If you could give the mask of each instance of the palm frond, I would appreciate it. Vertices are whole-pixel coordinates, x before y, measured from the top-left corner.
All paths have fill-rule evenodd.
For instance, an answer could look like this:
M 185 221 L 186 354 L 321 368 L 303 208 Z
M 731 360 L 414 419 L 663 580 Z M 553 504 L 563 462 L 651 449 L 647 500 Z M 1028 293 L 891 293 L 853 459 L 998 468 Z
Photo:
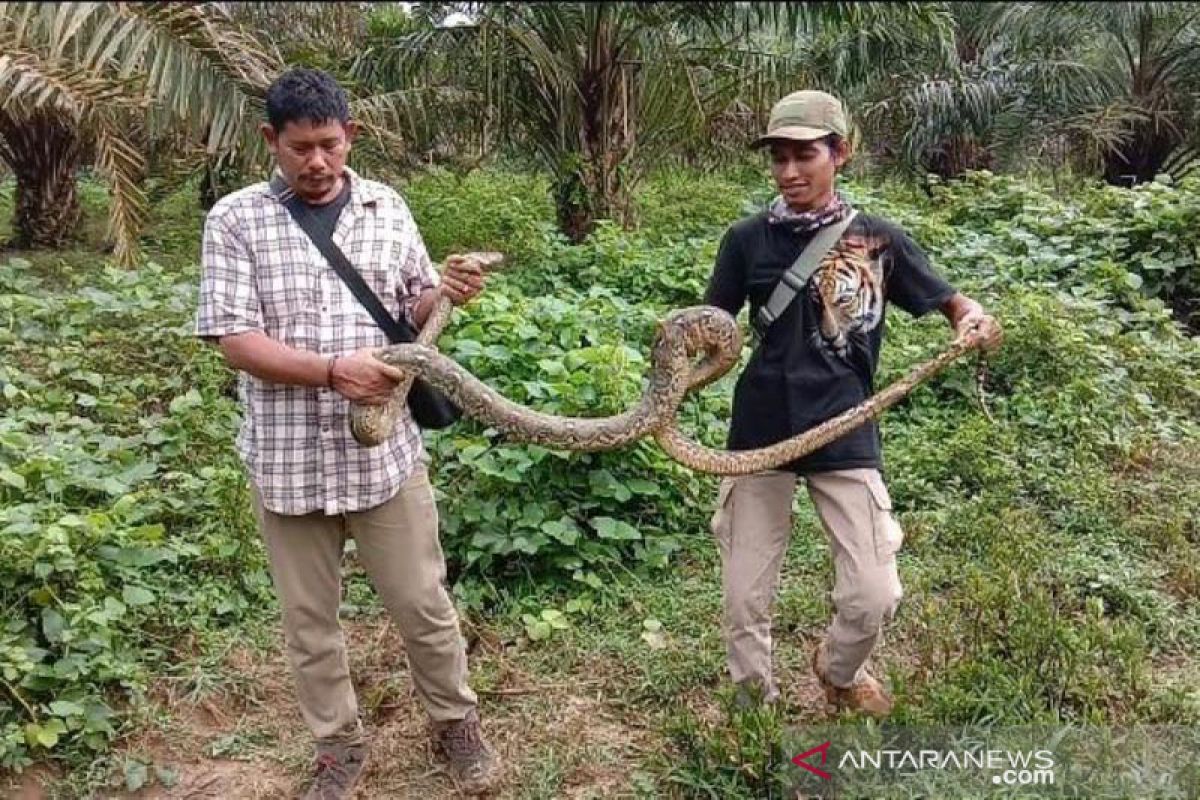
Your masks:
M 269 40 L 251 34 L 239 25 L 216 3 L 173 3 L 114 3 L 121 13 L 136 17 L 164 36 L 164 44 L 187 47 L 203 59 L 206 65 L 234 84 L 240 91 L 261 97 L 283 63 L 282 57 Z
M 3 109 L 23 113 L 45 107 L 71 118 L 94 155 L 97 168 L 112 184 L 110 232 L 116 243 L 118 260 L 130 264 L 136 250 L 136 232 L 146 217 L 146 203 L 141 184 L 146 168 L 146 140 L 183 134 L 191 140 L 204 142 L 211 154 L 237 151 L 249 160 L 261 160 L 265 150 L 256 131 L 264 92 L 283 62 L 272 46 L 261 43 L 214 4 L 196 3 L 5 3 L 0 8 L 0 86 Z
M 124 69 L 143 64 L 148 77 L 148 91 L 169 109 L 173 124 L 184 123 L 206 136 L 210 154 L 232 149 L 243 149 L 261 159 L 262 152 L 254 127 L 262 112 L 262 99 L 271 81 L 283 65 L 277 50 L 262 44 L 212 4 L 129 4 L 115 4 L 119 13 L 135 24 L 121 29 L 125 37 L 114 50 Z
M 75 67 L 61 60 L 46 56 L 10 30 L 0 29 L 0 87 L 3 91 L 0 107 L 9 107 L 13 104 L 24 104 L 34 108 L 51 105 L 77 117 L 89 107 L 101 104 L 132 109 L 145 108 L 150 103 L 141 90 L 141 82 L 136 78 L 114 79 Z
M 251 30 L 276 32 L 272 45 L 281 52 L 318 51 L 333 61 L 353 58 L 367 34 L 367 16 L 373 6 L 378 4 L 359 2 L 320 3 L 314 2 L 218 2 L 211 4 L 237 23 Z
M 146 164 L 140 149 L 123 134 L 121 121 L 108 112 L 100 112 L 94 121 L 96 166 L 108 180 L 111 192 L 109 220 L 109 234 L 115 245 L 114 256 L 119 264 L 130 266 L 135 262 L 138 253 L 137 238 L 145 223 L 148 211 L 146 196 L 142 186 Z

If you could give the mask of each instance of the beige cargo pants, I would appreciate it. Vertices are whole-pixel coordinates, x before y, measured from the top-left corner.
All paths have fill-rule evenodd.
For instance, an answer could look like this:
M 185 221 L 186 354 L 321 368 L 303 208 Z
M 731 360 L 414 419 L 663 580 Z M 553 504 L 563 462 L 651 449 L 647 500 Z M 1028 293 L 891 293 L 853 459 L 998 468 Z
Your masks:
M 348 537 L 355 538 L 357 556 L 402 636 L 417 697 L 432 720 L 461 720 L 478 701 L 467 683 L 467 658 L 455 608 L 444 585 L 445 561 L 438 537 L 438 514 L 427 472 L 422 464 L 389 501 L 365 511 L 329 516 L 319 512 L 298 516 L 279 515 L 265 509 L 255 488 L 254 505 L 268 554 L 270 570 L 282 610 L 284 637 L 302 715 L 318 743 L 353 742 L 362 738 L 356 698 L 351 681 L 345 643 L 339 621 L 343 548 Z
M 830 541 L 835 571 L 832 601 L 836 611 L 827 632 L 828 677 L 835 686 L 850 686 L 859 678 L 869 654 L 880 639 L 884 622 L 893 616 L 902 596 L 895 555 L 904 537 L 893 515 L 891 500 L 878 469 L 853 469 L 812 474 L 804 477 L 811 498 Z M 773 471 L 723 479 L 720 485 L 716 511 L 710 523 L 721 555 L 724 602 L 723 627 L 731 680 L 740 686 L 756 686 L 769 702 L 779 696 L 772 675 L 771 615 L 778 587 L 781 566 L 792 532 L 792 500 L 798 476 L 791 472 Z

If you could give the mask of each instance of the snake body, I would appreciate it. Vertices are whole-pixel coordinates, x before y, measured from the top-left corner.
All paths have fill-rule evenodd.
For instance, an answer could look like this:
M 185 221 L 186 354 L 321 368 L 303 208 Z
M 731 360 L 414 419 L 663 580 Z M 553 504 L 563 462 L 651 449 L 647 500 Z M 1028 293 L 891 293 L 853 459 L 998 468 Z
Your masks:
M 665 452 L 677 461 L 698 470 L 723 475 L 742 475 L 776 468 L 813 453 L 871 419 L 876 418 L 905 397 L 918 385 L 976 347 L 973 342 L 963 341 L 955 344 L 939 355 L 919 365 L 903 378 L 854 407 L 802 433 L 766 447 L 742 451 L 727 451 L 710 448 L 686 437 L 672 421 L 655 431 L 655 439 Z
M 386 440 L 391 434 L 398 418 L 404 411 L 408 393 L 415 375 L 410 375 L 397 385 L 388 402 L 382 405 L 371 405 L 351 403 L 349 418 L 351 431 L 356 441 L 366 446 L 375 446 Z M 445 297 L 439 297 L 416 338 L 416 343 L 429 346 L 434 344 L 449 320 L 453 309 L 451 301 Z M 504 262 L 503 254 L 489 251 L 469 253 L 466 257 L 474 259 L 486 270 L 498 269 Z
M 615 449 L 631 443 L 663 427 L 671 419 L 687 392 L 722 375 L 731 367 L 740 351 L 740 335 L 733 319 L 721 309 L 706 306 L 673 311 L 660 321 L 651 352 L 651 368 L 648 385 L 636 407 L 613 416 L 596 418 L 556 416 L 539 412 L 508 400 L 451 359 L 429 346 L 415 343 L 393 345 L 376 354 L 379 359 L 402 370 L 418 374 L 449 396 L 467 415 L 480 419 L 516 441 L 587 452 Z M 703 356 L 697 365 L 690 362 L 697 354 Z M 381 426 L 376 429 L 386 435 L 386 429 Z
M 548 414 L 513 403 L 432 346 L 451 316 L 452 304 L 444 297 L 438 300 L 415 343 L 391 345 L 375 353 L 377 358 L 406 372 L 410 377 L 398 385 L 389 404 L 372 406 L 352 403 L 350 411 L 351 431 L 358 442 L 370 446 L 388 439 L 403 408 L 412 377 L 418 375 L 451 398 L 466 414 L 502 432 L 512 441 L 584 452 L 612 450 L 651 434 L 668 455 L 694 470 L 721 475 L 739 475 L 777 468 L 817 450 L 895 405 L 920 384 L 979 345 L 970 337 L 957 341 L 937 357 L 920 364 L 902 379 L 853 408 L 797 436 L 764 448 L 740 451 L 715 450 L 689 439 L 679 430 L 675 414 L 685 395 L 718 379 L 737 363 L 743 345 L 736 321 L 724 310 L 707 305 L 671 311 L 659 322 L 651 351 L 651 367 L 646 388 L 636 406 L 620 414 L 600 418 L 567 417 Z M 468 254 L 493 268 L 503 260 L 499 253 Z

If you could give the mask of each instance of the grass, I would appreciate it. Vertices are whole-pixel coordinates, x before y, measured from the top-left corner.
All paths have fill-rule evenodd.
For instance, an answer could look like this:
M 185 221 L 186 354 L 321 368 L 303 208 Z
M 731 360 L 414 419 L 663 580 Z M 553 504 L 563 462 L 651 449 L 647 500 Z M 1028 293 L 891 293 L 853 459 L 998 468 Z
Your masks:
M 991 425 L 978 413 L 945 412 L 956 391 L 951 377 L 884 418 L 892 494 L 907 538 L 899 559 L 905 602 L 873 663 L 897 694 L 896 722 L 910 724 L 1200 724 L 1200 490 L 1197 441 L 1138 435 L 1122 457 L 1041 448 L 1051 423 L 1038 416 L 1048 396 L 997 399 L 996 413 L 1007 424 Z M 787 726 L 824 721 L 807 658 L 829 619 L 830 551 L 806 497 L 800 492 L 775 617 L 775 666 L 784 697 L 777 710 L 733 709 L 724 671 L 719 561 L 703 523 L 678 532 L 684 547 L 664 572 L 614 571 L 599 590 L 510 581 L 486 605 L 463 601 L 464 632 L 471 647 L 471 684 L 480 695 L 485 724 L 507 763 L 502 798 L 776 797 L 788 772 L 778 745 Z M 276 797 L 301 788 L 310 745 L 293 700 L 273 603 L 248 612 L 234 629 L 214 626 L 170 644 L 166 659 L 111 752 L 88 763 L 44 764 L 11 784 L 49 775 L 49 797 L 136 797 L 138 785 L 157 785 L 163 796 Z M 366 721 L 377 741 L 363 797 L 452 797 L 448 781 L 423 752 L 423 720 L 406 673 L 402 643 L 384 616 L 363 574 L 350 560 L 344 608 L 352 668 Z M 183 191 L 158 204 L 144 244 L 151 259 L 194 281 L 201 216 Z M 85 183 L 86 229 L 76 248 L 55 253 L 22 253 L 53 290 L 70 291 L 98 257 L 103 193 Z M 1013 305 L 1031 319 L 1011 358 L 1026 362 L 997 364 L 1001 380 L 1016 381 L 1041 364 L 1058 364 L 1049 349 L 1066 341 L 1040 310 Z M 559 610 L 569 623 L 542 640 L 531 638 L 524 615 Z M 921 344 L 918 325 L 900 322 L 888 348 L 901 363 Z M 670 181 L 648 194 L 643 216 L 667 225 L 672 211 Z M 11 187 L 0 190 L 0 227 L 11 208 Z M 723 184 L 717 218 L 734 206 Z M 1065 367 L 1063 391 L 1071 391 L 1072 372 Z M 690 518 L 702 521 L 708 511 L 692 508 Z M 1028 355 L 1044 341 L 1048 355 Z M 249 506 L 228 512 L 245 519 Z

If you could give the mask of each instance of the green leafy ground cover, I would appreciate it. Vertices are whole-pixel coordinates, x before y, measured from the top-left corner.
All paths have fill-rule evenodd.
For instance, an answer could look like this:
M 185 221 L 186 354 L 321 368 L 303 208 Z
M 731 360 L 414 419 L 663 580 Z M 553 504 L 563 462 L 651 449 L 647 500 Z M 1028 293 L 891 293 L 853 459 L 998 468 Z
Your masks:
M 855 182 L 846 191 L 861 208 L 895 218 L 927 248 L 939 270 L 998 314 L 1008 331 L 1005 348 L 990 360 L 982 399 L 971 363 L 959 364 L 921 388 L 882 420 L 888 480 L 907 539 L 900 557 L 906 602 L 877 661 L 898 695 L 898 721 L 944 724 L 1199 723 L 1200 555 L 1200 346 L 1172 321 L 1171 306 L 1185 317 L 1200 278 L 1200 185 L 1064 189 L 983 173 L 925 196 L 899 184 Z M 0 255 L 0 692 L 0 766 L 52 765 L 64 797 L 104 787 L 179 783 L 169 757 L 139 751 L 145 731 L 168 729 L 186 704 L 258 696 L 245 674 L 285 677 L 275 631 L 277 613 L 232 439 L 239 417 L 231 374 L 215 352 L 191 338 L 201 217 L 189 190 L 166 200 L 146 238 L 148 261 L 134 272 L 111 268 L 97 247 L 98 225 L 72 251 Z M 716 480 L 689 472 L 647 442 L 613 453 L 578 455 L 498 442 L 483 426 L 469 422 L 427 435 L 455 590 L 471 632 L 474 677 L 513 763 L 509 796 L 763 796 L 782 774 L 769 745 L 783 723 L 813 718 L 812 697 L 792 693 L 777 717 L 725 709 L 718 564 L 706 529 Z M 609 225 L 575 248 L 556 234 L 545 182 L 534 176 L 487 171 L 460 177 L 436 171 L 401 185 L 435 258 L 466 248 L 504 249 L 513 265 L 449 327 L 440 348 L 512 399 L 561 414 L 614 414 L 639 396 L 655 320 L 667 309 L 698 303 L 723 227 L 768 198 L 758 174 L 660 175 L 639 196 L 639 226 L 627 232 Z M 777 615 L 780 676 L 801 686 L 807 652 L 828 619 L 829 552 L 802 492 Z M 235 752 L 293 775 L 303 762 L 303 733 L 296 724 L 254 726 L 243 701 L 239 728 L 199 739 L 212 758 Z M 949 343 L 949 330 L 937 315 L 917 321 L 890 313 L 879 386 L 886 385 Z M 684 426 L 712 446 L 724 441 L 733 374 L 684 405 Z M 369 719 L 387 730 L 389 708 L 410 705 L 398 650 L 384 651 L 365 696 Z M 351 625 L 391 642 L 370 587 L 351 560 L 345 611 Z M 579 742 L 550 725 L 593 683 L 587 720 L 618 719 L 622 733 Z M 425 768 L 401 766 L 373 776 L 380 796 L 428 781 Z M 90 220 L 103 219 L 104 192 L 89 187 L 83 196 Z M 0 190 L 4 220 L 13 201 L 11 184 Z M 230 662 L 233 647 L 262 671 Z M 512 689 L 526 678 L 544 692 Z

